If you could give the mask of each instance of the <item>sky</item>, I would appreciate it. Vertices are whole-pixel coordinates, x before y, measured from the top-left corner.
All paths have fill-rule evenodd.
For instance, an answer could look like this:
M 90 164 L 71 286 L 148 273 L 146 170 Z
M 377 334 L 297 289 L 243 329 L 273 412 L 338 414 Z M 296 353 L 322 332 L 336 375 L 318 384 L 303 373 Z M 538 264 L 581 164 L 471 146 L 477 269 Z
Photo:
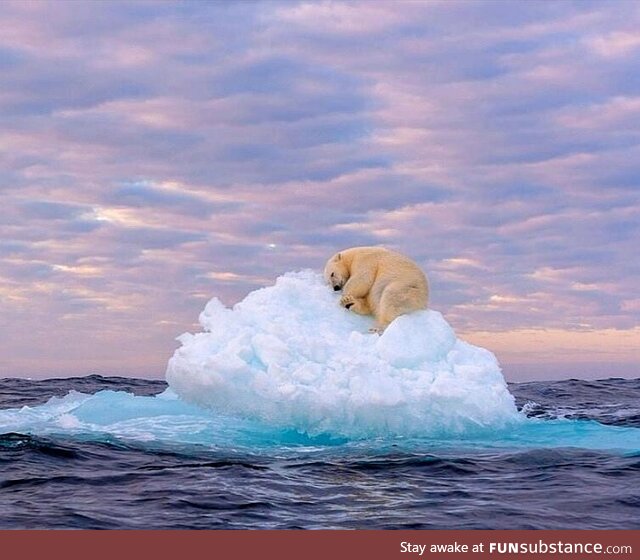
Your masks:
M 198 331 L 197 316 L 212 296 L 230 306 L 289 270 L 322 269 L 328 257 L 347 246 L 380 245 L 408 254 L 429 274 L 432 308 L 441 311 L 462 338 L 495 351 L 509 380 L 637 376 L 640 359 L 640 258 L 640 2 L 353 1 L 349 2 L 30 2 L 0 2 L 0 376 L 48 377 L 89 374 L 162 377 L 181 333 Z

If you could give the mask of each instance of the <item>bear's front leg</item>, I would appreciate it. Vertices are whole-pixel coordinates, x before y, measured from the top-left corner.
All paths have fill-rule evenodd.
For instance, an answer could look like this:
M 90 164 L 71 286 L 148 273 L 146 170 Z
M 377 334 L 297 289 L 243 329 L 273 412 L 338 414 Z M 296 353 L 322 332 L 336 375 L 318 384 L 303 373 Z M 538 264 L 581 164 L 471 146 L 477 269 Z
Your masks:
M 345 284 L 343 288 L 343 294 L 346 296 L 350 296 L 356 299 L 365 298 L 369 293 L 374 281 L 374 271 L 368 271 L 366 272 L 361 272 L 350 277 Z
M 356 313 L 364 315 L 368 315 L 372 313 L 366 301 L 366 299 L 362 298 L 356 298 L 351 295 L 343 295 L 340 300 L 340 304 L 347 309 Z

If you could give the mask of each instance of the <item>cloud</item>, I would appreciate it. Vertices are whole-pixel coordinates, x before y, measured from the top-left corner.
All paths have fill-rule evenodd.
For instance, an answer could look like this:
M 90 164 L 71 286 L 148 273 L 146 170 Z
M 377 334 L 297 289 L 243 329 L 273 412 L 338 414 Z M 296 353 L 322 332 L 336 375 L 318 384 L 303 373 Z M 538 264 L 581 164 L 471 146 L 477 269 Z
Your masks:
M 516 10 L 498 2 L 433 2 L 373 2 L 169 3 L 1 3 L 0 14 L 6 31 L 0 40 L 0 117 L 2 218 L 0 222 L 0 324 L 9 335 L 0 344 L 7 373 L 84 372 L 88 364 L 118 373 L 162 373 L 176 334 L 190 328 L 207 298 L 215 294 L 230 304 L 285 271 L 303 267 L 319 268 L 340 247 L 381 243 L 411 255 L 430 273 L 434 305 L 464 332 L 625 332 L 638 324 L 636 248 L 638 233 L 640 78 L 637 35 L 640 13 L 632 2 L 611 10 L 606 3 L 521 3 Z M 563 344 L 558 362 L 590 356 L 592 339 L 586 338 L 581 350 Z M 103 353 L 104 344 L 123 349 L 119 358 Z M 618 359 L 628 362 L 635 358 L 624 345 Z M 553 351 L 552 336 L 539 351 Z

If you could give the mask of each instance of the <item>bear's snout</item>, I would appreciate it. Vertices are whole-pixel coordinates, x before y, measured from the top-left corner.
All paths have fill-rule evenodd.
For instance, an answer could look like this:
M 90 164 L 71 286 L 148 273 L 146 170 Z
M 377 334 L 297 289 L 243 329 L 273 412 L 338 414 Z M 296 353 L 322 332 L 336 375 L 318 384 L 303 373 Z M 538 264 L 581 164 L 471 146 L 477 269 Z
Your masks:
M 333 287 L 334 291 L 339 291 L 341 290 L 341 286 L 337 285 L 336 285 Z

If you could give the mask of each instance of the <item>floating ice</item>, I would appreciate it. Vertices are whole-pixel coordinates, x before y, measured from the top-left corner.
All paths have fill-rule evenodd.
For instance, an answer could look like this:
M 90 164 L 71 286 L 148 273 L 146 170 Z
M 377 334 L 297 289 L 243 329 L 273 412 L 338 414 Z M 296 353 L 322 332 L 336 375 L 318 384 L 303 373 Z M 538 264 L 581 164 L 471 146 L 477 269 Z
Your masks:
M 104 390 L 91 395 L 72 391 L 63 397 L 52 397 L 45 403 L 34 407 L 24 406 L 20 408 L 0 410 L 0 433 L 21 433 L 37 435 L 80 438 L 84 440 L 138 442 L 184 446 L 198 445 L 216 449 L 230 449 L 264 447 L 274 443 L 297 446 L 310 444 L 310 439 L 304 435 L 288 430 L 280 430 L 249 420 L 214 414 L 207 410 L 181 400 L 169 389 L 157 396 L 137 396 L 128 392 Z M 316 444 L 340 442 L 326 438 L 312 443 Z
M 338 305 L 338 295 L 328 289 L 320 275 L 310 270 L 280 276 L 273 286 L 254 291 L 230 310 L 213 298 L 199 317 L 204 333 L 182 335 L 179 339 L 182 345 L 168 362 L 167 375 L 169 386 L 181 399 L 227 416 L 253 420 L 274 427 L 289 428 L 311 435 L 326 434 L 351 438 L 385 436 L 458 436 L 500 429 L 522 421 L 494 356 L 491 352 L 459 340 L 441 314 L 432 310 L 416 312 L 397 318 L 382 335 L 368 333 L 373 320 L 347 311 Z
M 596 421 L 526 419 L 521 422 L 488 431 L 468 431 L 464 434 L 425 435 L 416 437 L 373 438 L 352 440 L 327 436 L 310 437 L 287 427 L 280 428 L 252 420 L 217 413 L 183 402 L 169 389 L 159 396 L 136 396 L 130 393 L 106 390 L 90 395 L 72 391 L 62 398 L 53 397 L 46 403 L 36 406 L 0 410 L 0 434 L 17 433 L 66 439 L 118 443 L 150 449 L 158 448 L 188 453 L 204 449 L 234 455 L 238 453 L 276 454 L 280 457 L 302 453 L 359 454 L 387 453 L 393 444 L 393 452 L 430 453 L 437 449 L 439 453 L 453 452 L 459 455 L 461 448 L 471 453 L 495 449 L 576 447 L 632 453 L 640 452 L 640 430 L 636 428 L 601 425 Z

